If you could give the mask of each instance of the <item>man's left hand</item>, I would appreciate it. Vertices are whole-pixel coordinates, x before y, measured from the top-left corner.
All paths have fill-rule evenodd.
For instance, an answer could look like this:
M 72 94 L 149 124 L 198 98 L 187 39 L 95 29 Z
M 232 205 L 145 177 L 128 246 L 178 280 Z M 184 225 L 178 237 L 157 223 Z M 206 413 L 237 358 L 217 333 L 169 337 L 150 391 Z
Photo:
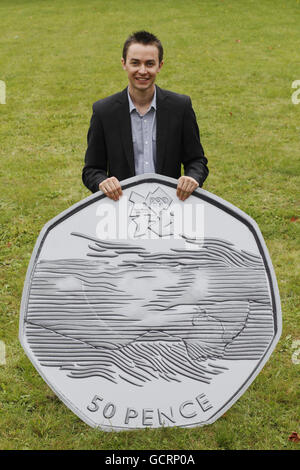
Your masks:
M 199 184 L 194 178 L 187 176 L 181 176 L 178 180 L 177 191 L 177 195 L 179 199 L 183 201 L 187 199 L 190 195 L 199 185 Z

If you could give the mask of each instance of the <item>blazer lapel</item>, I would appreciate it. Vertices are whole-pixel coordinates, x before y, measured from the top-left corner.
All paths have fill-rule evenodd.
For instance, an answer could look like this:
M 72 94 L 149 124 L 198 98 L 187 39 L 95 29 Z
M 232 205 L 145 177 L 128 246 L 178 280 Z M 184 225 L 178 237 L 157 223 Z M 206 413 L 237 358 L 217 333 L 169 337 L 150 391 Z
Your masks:
M 121 135 L 122 142 L 125 153 L 132 175 L 136 175 L 135 174 L 134 153 L 132 139 L 131 121 L 129 111 L 129 105 L 127 93 L 127 88 L 119 95 L 118 102 L 120 103 L 120 107 L 118 115 L 119 127 L 120 127 Z
M 156 172 L 161 174 L 165 157 L 167 138 L 168 140 L 168 128 L 169 114 L 166 101 L 165 100 L 166 96 L 161 88 L 156 85 L 156 102 L 157 106 L 156 115 L 157 125 L 156 148 Z

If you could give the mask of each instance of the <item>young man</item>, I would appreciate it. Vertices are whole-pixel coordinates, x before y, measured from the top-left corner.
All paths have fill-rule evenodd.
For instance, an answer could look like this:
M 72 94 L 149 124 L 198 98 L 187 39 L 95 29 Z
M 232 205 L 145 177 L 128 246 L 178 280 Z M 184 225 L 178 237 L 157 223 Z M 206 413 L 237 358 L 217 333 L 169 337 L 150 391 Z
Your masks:
M 164 90 L 155 85 L 155 80 L 163 65 L 163 49 L 159 40 L 152 34 L 145 31 L 139 31 L 130 36 L 125 42 L 123 50 L 122 65 L 128 76 L 128 88 L 93 104 L 93 112 L 87 138 L 88 144 L 82 176 L 84 184 L 93 192 L 100 190 L 113 200 L 118 200 L 122 193 L 120 181 L 138 174 L 151 173 L 158 173 L 178 179 L 177 196 L 184 201 L 197 187 L 202 185 L 208 174 L 207 161 L 200 140 L 198 128 L 190 97 Z M 181 176 L 181 166 L 183 162 L 185 176 Z

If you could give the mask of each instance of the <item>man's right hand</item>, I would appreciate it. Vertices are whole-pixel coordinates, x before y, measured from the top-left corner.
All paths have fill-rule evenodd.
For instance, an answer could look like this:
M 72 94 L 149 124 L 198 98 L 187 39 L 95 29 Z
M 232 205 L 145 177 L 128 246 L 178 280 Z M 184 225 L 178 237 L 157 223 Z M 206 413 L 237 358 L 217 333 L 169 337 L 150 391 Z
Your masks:
M 99 184 L 99 190 L 100 190 L 108 197 L 116 201 L 119 200 L 119 197 L 122 196 L 122 191 L 120 183 L 116 177 L 111 177 L 106 179 Z

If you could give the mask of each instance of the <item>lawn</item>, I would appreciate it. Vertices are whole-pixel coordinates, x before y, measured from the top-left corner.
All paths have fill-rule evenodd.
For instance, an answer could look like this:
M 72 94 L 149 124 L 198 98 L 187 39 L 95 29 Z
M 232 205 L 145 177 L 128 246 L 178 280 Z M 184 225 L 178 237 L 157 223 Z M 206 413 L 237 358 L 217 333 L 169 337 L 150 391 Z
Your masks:
M 1 248 L 1 339 L 6 349 L 6 361 L 0 361 L 0 449 L 299 449 L 299 444 L 287 440 L 292 431 L 300 432 L 299 356 L 293 347 L 300 336 L 299 229 L 300 225 L 299 202 L 300 104 L 292 103 L 292 82 L 300 79 L 299 63 L 300 37 L 300 0 L 206 0 L 200 1 L 154 0 L 150 3 L 133 0 L 59 0 L 0 0 L 0 79 L 6 83 L 6 104 L 0 104 Z M 80 181 L 92 102 L 125 88 L 127 80 L 120 63 L 123 42 L 130 32 L 140 29 L 149 29 L 161 39 L 165 52 L 165 62 L 157 83 L 163 88 L 190 95 L 197 117 L 202 141 L 209 163 L 210 174 L 203 187 L 237 206 L 256 220 L 265 239 L 277 277 L 282 302 L 283 328 L 281 339 L 267 364 L 243 396 L 214 424 L 193 429 L 167 428 L 152 430 L 107 433 L 90 428 L 61 403 L 34 369 L 18 341 L 19 308 L 26 271 L 37 236 L 46 222 L 90 193 Z

